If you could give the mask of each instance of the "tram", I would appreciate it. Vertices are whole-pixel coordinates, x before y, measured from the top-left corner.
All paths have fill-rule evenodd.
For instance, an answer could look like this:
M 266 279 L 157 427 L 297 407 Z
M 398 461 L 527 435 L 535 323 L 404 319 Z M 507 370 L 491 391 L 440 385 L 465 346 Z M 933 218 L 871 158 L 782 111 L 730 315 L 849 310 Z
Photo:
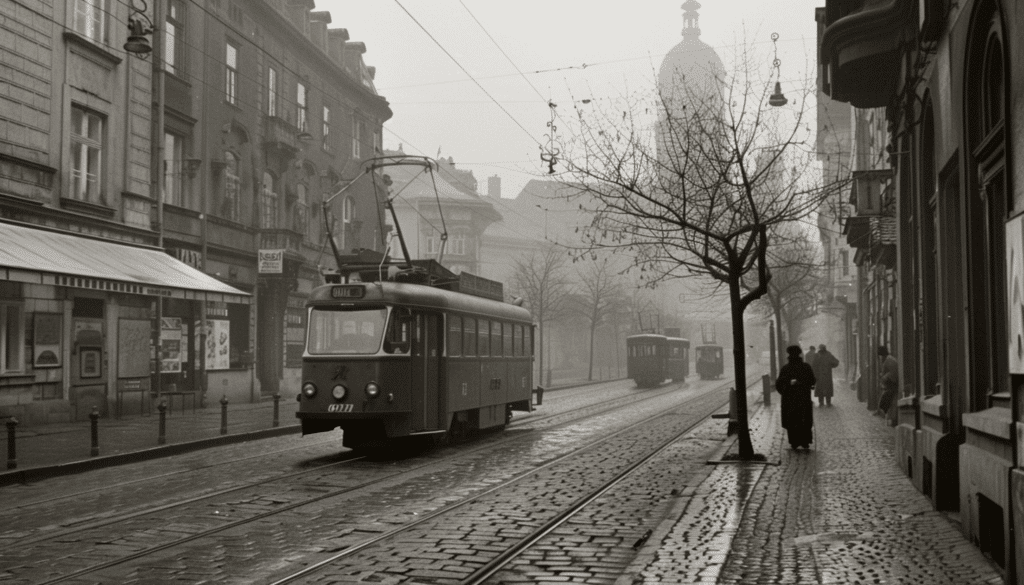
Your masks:
M 722 346 L 706 344 L 694 348 L 695 358 L 696 356 L 695 368 L 696 372 L 702 380 L 711 379 L 716 379 L 722 376 L 724 369 L 724 352 Z
M 632 378 L 638 387 L 652 387 L 662 384 L 667 377 L 668 342 L 664 335 L 649 333 L 643 333 L 626 337 L 627 355 L 627 377 Z
M 677 337 L 666 337 L 667 350 L 666 354 L 666 374 L 674 382 L 678 382 L 685 381 L 686 376 L 689 375 L 690 347 L 690 343 L 688 339 Z
M 505 427 L 515 411 L 532 411 L 534 328 L 529 310 L 504 300 L 502 284 L 465 273 L 456 275 L 434 259 L 411 259 L 402 240 L 403 259 L 393 260 L 385 253 L 340 254 L 330 239 L 339 270 L 324 274 L 327 283 L 314 289 L 306 302 L 307 324 L 297 415 L 303 435 L 342 429 L 344 446 L 356 449 L 385 445 L 400 439 L 420 440 L 434 444 L 481 429 Z

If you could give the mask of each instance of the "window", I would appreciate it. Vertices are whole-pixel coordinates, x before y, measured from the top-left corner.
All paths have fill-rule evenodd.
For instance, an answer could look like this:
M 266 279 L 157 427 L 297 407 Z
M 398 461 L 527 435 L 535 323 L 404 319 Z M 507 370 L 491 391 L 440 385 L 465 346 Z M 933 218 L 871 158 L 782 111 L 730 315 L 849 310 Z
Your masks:
M 341 227 L 341 249 L 345 250 L 354 244 L 354 234 L 352 234 L 352 224 L 355 212 L 355 202 L 352 196 L 347 196 L 342 200 Z
M 478 320 L 478 356 L 485 357 L 490 355 L 490 322 L 486 320 Z
M 518 324 L 514 326 L 514 338 L 513 336 L 514 354 L 516 356 L 523 356 L 523 326 Z
M 383 154 L 382 139 L 382 133 L 379 129 L 374 131 L 373 135 L 374 141 L 374 154 Z
M 387 315 L 387 309 L 342 310 L 326 308 L 315 308 L 310 312 L 307 345 L 308 353 L 315 355 L 363 354 L 374 354 L 380 349 Z
M 528 355 L 533 356 L 534 349 L 533 346 L 533 331 L 532 327 L 524 327 L 524 337 L 523 341 L 524 345 L 524 355 Z
M 169 0 L 167 16 L 165 26 L 165 33 L 163 55 L 166 71 L 179 76 L 183 73 L 181 67 L 183 63 L 184 25 L 184 7 L 181 0 Z
M 308 131 L 307 118 L 308 114 L 307 93 L 307 89 L 303 83 L 297 83 L 296 95 L 297 113 L 297 127 L 300 132 L 304 132 Z
M 230 43 L 226 43 L 225 68 L 225 99 L 229 104 L 237 105 L 237 90 L 238 68 L 238 49 Z
M 352 122 L 352 158 L 357 159 L 362 158 L 361 149 L 363 128 L 364 124 L 357 116 L 353 115 Z
M 848 250 L 841 250 L 839 254 L 840 254 L 840 262 L 841 272 L 842 276 L 849 276 L 849 254 Z
M 182 169 L 182 145 L 183 141 L 181 137 L 171 133 L 165 133 L 164 140 L 163 158 L 164 162 L 162 191 L 163 203 L 178 206 L 185 206 L 183 192 Z
M 503 338 L 503 350 L 504 356 L 509 357 L 513 355 L 513 326 L 510 324 L 504 324 L 502 332 Z
M 222 204 L 221 215 L 236 222 L 238 218 L 238 209 L 240 188 L 239 163 L 238 156 L 227 150 L 224 154 L 225 163 L 224 178 L 224 195 Z
M 260 223 L 259 227 L 265 229 L 277 228 L 278 204 L 278 196 L 275 190 L 275 177 L 270 173 L 265 171 L 263 175 L 260 203 Z
M 268 81 L 267 114 L 270 116 L 277 116 L 277 72 L 275 68 L 271 67 L 268 70 Z
M 13 303 L 0 303 L 0 374 L 24 371 L 25 323 L 25 318 L 22 305 Z
M 462 233 L 456 233 L 449 239 L 446 253 L 458 256 L 466 255 L 466 235 Z
M 72 173 L 71 198 L 96 202 L 101 202 L 102 172 L 102 155 L 104 139 L 104 120 L 98 115 L 76 106 L 72 106 L 71 143 Z
M 463 356 L 476 356 L 476 319 L 467 317 L 463 321 Z
M 447 354 L 450 357 L 456 357 L 461 355 L 462 343 L 462 317 L 449 314 L 448 319 Z
M 102 43 L 107 43 L 107 0 L 75 0 L 73 19 L 73 27 L 76 32 L 95 42 Z
M 323 124 L 322 126 L 323 150 L 331 150 L 329 141 L 330 129 L 330 108 L 326 104 L 323 108 Z
M 499 322 L 491 322 L 490 348 L 493 356 L 499 356 L 503 355 L 502 342 L 502 324 Z

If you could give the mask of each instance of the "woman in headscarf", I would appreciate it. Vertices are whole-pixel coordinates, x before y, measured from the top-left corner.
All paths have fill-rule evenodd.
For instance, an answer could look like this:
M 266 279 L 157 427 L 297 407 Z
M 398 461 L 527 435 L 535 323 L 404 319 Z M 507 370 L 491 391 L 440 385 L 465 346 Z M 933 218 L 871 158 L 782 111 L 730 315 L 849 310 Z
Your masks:
M 808 448 L 812 441 L 813 417 L 813 403 L 811 397 L 811 391 L 817 381 L 811 366 L 804 362 L 800 346 L 792 345 L 787 348 L 788 363 L 782 366 L 776 381 L 776 389 L 782 396 L 781 407 L 782 425 L 787 431 L 791 447 L 795 449 L 801 447 Z

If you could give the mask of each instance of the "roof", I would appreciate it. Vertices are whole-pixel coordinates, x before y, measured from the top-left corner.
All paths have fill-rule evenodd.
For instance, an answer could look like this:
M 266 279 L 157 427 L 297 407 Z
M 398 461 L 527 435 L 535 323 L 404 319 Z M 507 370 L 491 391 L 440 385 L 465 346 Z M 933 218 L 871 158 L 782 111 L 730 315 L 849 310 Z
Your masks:
M 135 247 L 62 232 L 51 231 L 0 222 L 0 280 L 101 290 L 113 292 L 239 303 L 248 303 L 250 295 L 232 287 L 172 257 L 159 249 Z

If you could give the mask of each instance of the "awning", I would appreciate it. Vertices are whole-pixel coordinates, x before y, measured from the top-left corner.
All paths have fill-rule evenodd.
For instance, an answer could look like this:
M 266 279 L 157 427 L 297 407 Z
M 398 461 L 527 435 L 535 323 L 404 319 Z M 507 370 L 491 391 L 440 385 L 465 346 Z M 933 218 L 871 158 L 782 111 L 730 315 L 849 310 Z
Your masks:
M 141 248 L 62 233 L 14 225 L 0 222 L 0 280 L 107 291 L 117 293 L 147 295 L 181 299 L 249 304 L 251 295 L 223 283 L 157 249 Z

